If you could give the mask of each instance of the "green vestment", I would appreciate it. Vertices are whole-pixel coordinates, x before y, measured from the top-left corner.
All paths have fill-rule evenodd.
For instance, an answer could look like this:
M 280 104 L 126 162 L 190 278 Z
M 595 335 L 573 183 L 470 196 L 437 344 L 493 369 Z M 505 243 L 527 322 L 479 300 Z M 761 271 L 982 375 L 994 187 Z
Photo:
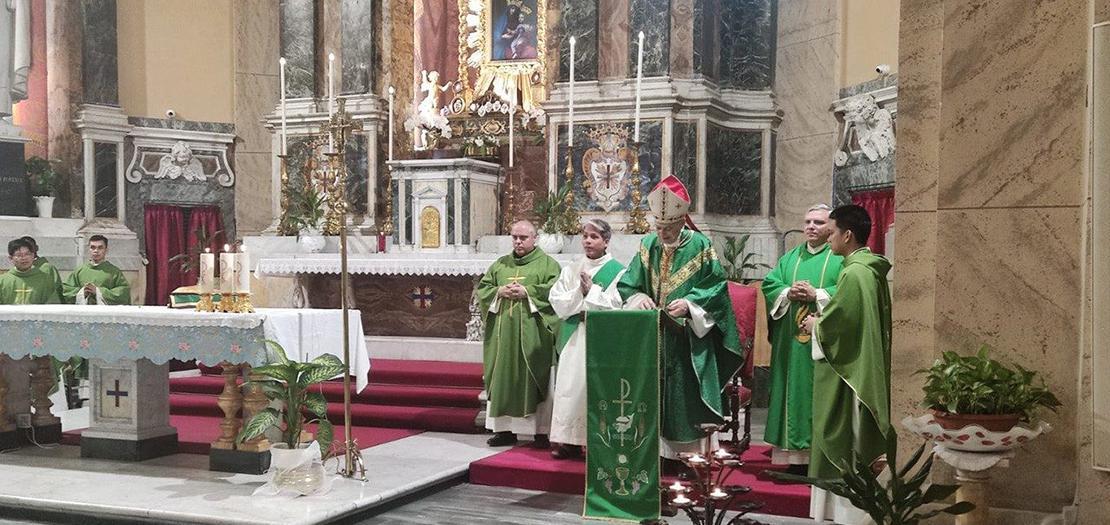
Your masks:
M 765 277 L 762 286 L 768 311 L 769 338 L 772 346 L 769 409 L 764 441 L 785 450 L 803 450 L 809 448 L 812 434 L 813 363 L 809 336 L 799 336 L 798 325 L 805 316 L 818 311 L 817 303 L 801 303 L 787 300 L 788 307 L 783 315 L 776 320 L 772 316 L 774 307 L 780 296 L 796 282 L 806 280 L 816 289 L 823 290 L 831 297 L 835 294 L 837 278 L 840 272 L 843 258 L 833 253 L 827 244 L 813 254 L 804 243 L 782 256 L 775 268 Z
M 891 266 L 887 260 L 864 247 L 844 258 L 843 269 L 837 282 L 837 292 L 825 308 L 814 329 L 814 337 L 824 358 L 816 361 L 814 368 L 813 435 L 809 476 L 819 478 L 840 478 L 841 471 L 838 465 L 851 468 L 854 455 L 869 463 L 886 452 L 887 442 L 895 437 L 890 421 L 890 368 L 891 302 L 886 276 Z
M 55 284 L 55 288 L 59 297 L 62 297 L 62 280 L 59 272 L 53 264 L 48 261 L 45 257 L 36 257 L 32 265 L 51 277 L 51 278 Z
M 659 308 L 664 309 L 669 302 L 682 297 L 704 310 L 715 323 L 703 337 L 697 337 L 689 323 L 678 326 L 668 321 L 662 332 L 660 364 L 662 412 L 661 434 L 664 439 L 680 442 L 692 442 L 705 436 L 698 425 L 723 422 L 722 391 L 730 379 L 740 368 L 744 360 L 724 273 L 709 239 L 701 233 L 683 229 L 677 247 L 667 251 L 655 233 L 645 236 L 636 255 L 618 284 L 618 290 L 625 302 L 636 293 L 643 293 L 651 297 Z M 655 348 L 642 350 L 656 353 Z
M 61 302 L 52 277 L 38 268 L 31 267 L 28 271 L 20 271 L 13 268 L 0 276 L 0 304 L 10 305 L 29 304 L 57 304 Z
M 87 263 L 79 267 L 70 274 L 63 283 L 63 290 L 62 295 L 65 302 L 71 304 L 75 302 L 77 296 L 86 284 L 91 283 L 97 287 L 106 305 L 130 305 L 130 285 L 120 269 L 108 261 L 104 261 L 99 264 Z M 88 304 L 96 304 L 95 294 L 90 294 Z
M 487 416 L 491 418 L 503 416 L 524 417 L 534 413 L 537 405 L 545 399 L 548 391 L 554 352 L 554 331 L 559 320 L 548 302 L 549 291 L 560 274 L 560 264 L 540 249 L 536 248 L 525 256 L 506 255 L 494 262 L 480 281 L 478 289 L 479 304 L 485 318 L 483 373 L 489 401 Z M 497 298 L 498 288 L 516 281 L 527 290 L 528 298 L 520 300 Z

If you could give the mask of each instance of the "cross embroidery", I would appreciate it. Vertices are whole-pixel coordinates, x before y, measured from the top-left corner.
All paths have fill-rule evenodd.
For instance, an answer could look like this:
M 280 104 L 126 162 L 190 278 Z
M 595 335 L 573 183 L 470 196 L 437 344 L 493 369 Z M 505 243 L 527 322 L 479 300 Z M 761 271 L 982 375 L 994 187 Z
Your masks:
M 107 390 L 106 395 L 111 396 L 115 398 L 115 406 L 116 408 L 120 407 L 120 397 L 128 397 L 128 392 L 120 390 L 120 380 L 115 380 L 114 385 L 115 389 L 113 390 L 111 389 Z
M 421 286 L 412 289 L 411 293 L 408 296 L 419 309 L 426 309 L 430 307 L 432 303 L 438 296 L 430 287 L 425 286 Z
M 33 288 L 20 288 L 14 290 L 15 295 L 14 304 L 30 304 L 30 299 L 33 292 Z

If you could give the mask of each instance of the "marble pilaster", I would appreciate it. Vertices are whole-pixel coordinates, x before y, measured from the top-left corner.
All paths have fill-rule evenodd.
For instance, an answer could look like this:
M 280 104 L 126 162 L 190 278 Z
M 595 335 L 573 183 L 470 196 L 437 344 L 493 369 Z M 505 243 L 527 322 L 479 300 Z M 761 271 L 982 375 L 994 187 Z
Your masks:
M 116 0 L 81 0 L 83 27 L 82 69 L 84 90 L 83 103 L 119 106 L 118 85 L 117 13 Z
M 643 55 L 643 77 L 667 75 L 670 71 L 670 36 L 669 17 L 661 14 L 670 12 L 671 0 L 629 0 L 628 23 L 628 64 L 627 77 L 635 78 L 637 73 L 638 45 L 638 33 L 642 31 L 645 35 Z
M 774 78 L 775 56 L 776 20 L 778 4 L 775 0 L 731 0 L 721 3 L 720 22 L 720 47 L 719 80 L 722 86 L 748 90 L 764 90 L 771 88 Z
M 69 174 L 67 179 L 60 181 L 55 209 L 61 210 L 60 215 L 67 217 L 71 215 L 74 203 L 83 202 L 82 147 L 80 137 L 70 124 L 73 118 L 72 109 L 82 99 L 83 87 L 81 68 L 83 40 L 83 25 L 81 21 L 81 4 L 77 2 L 46 2 L 47 55 L 51 58 L 46 63 L 47 109 L 47 147 L 51 158 L 56 159 L 61 172 Z
M 630 28 L 629 19 L 630 0 L 612 0 L 607 2 L 605 8 L 598 10 L 599 17 L 598 24 L 598 80 L 623 79 L 628 78 L 630 50 L 634 49 L 635 45 L 631 37 L 633 33 Z M 631 67 L 635 68 L 635 57 L 631 61 Z
M 707 213 L 730 215 L 760 215 L 761 189 L 760 179 L 762 154 L 762 133 L 757 131 L 734 130 L 711 124 L 707 128 L 705 209 Z
M 698 209 L 698 202 L 700 198 L 697 191 L 698 143 L 697 123 L 675 121 L 673 125 L 672 140 L 672 167 L 671 172 L 686 186 L 692 200 L 692 209 Z
M 206 131 L 234 132 L 237 137 L 234 152 L 237 196 L 235 210 L 235 223 L 240 234 L 245 235 L 262 231 L 270 225 L 271 220 L 269 207 L 256 205 L 258 197 L 271 194 L 273 153 L 271 149 L 271 134 L 260 121 L 261 117 L 274 109 L 280 97 L 279 77 L 280 37 L 274 38 L 281 33 L 281 11 L 275 10 L 271 0 L 251 0 L 233 3 L 236 54 L 234 84 L 234 123 L 223 129 L 210 129 Z
M 672 0 L 670 16 L 670 47 L 669 51 L 670 73 L 673 77 L 690 77 L 694 71 L 693 59 L 694 55 L 694 35 L 695 31 L 694 22 L 694 6 L 695 0 Z
M 378 25 L 373 22 L 373 0 L 341 0 L 341 28 L 342 84 L 341 93 L 371 93 L 374 87 L 374 44 Z
M 722 0 L 693 0 L 692 23 L 693 30 L 691 52 L 691 63 L 693 73 L 715 80 L 719 78 L 720 53 L 719 55 L 720 31 L 718 31 Z
M 335 57 L 334 62 L 331 66 L 334 70 L 334 93 L 338 97 L 343 89 L 342 77 L 343 67 L 342 42 L 342 17 L 341 0 L 319 0 L 314 3 L 314 7 L 316 24 L 314 30 L 315 68 L 315 89 L 319 96 L 326 98 L 328 94 L 329 53 L 333 53 Z
M 119 160 L 117 154 L 117 145 L 106 143 L 95 142 L 93 147 L 94 165 L 94 186 L 95 194 L 94 199 L 95 207 L 94 216 L 116 218 L 117 212 L 117 203 L 119 199 L 117 192 L 117 164 Z
M 280 0 L 280 55 L 287 59 L 286 77 L 288 98 L 311 97 L 315 92 L 315 12 L 313 0 Z
M 598 0 L 562 0 L 560 7 L 561 11 L 558 26 L 558 30 L 553 38 L 558 39 L 558 81 L 565 81 L 569 80 L 569 37 L 574 36 L 576 40 L 575 75 L 576 81 L 598 80 Z

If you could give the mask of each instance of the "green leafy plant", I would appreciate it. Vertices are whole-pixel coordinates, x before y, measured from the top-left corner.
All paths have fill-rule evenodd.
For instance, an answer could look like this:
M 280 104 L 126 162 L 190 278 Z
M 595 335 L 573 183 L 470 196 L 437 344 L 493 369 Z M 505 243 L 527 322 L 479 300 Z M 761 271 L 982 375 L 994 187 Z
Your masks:
M 181 273 L 189 273 L 193 268 L 199 268 L 199 264 L 200 254 L 212 244 L 212 239 L 220 236 L 224 230 L 218 230 L 210 234 L 202 223 L 193 233 L 197 241 L 185 251 L 170 258 L 168 262 L 175 263 L 179 263 Z
M 29 180 L 33 196 L 54 196 L 56 191 L 59 175 L 55 169 L 53 162 L 37 156 L 29 157 L 25 162 L 25 170 Z
M 750 270 L 757 270 L 761 268 L 772 268 L 767 264 L 753 261 L 757 254 L 753 252 L 746 252 L 746 245 L 750 237 L 748 233 L 737 238 L 729 236 L 725 238 L 723 257 L 721 263 L 726 273 L 726 278 L 731 281 L 747 284 L 755 279 L 745 278 L 744 274 Z
M 321 193 L 311 184 L 307 184 L 300 189 L 292 191 L 290 208 L 287 212 L 285 222 L 282 226 L 282 233 L 289 235 L 295 235 L 307 230 L 319 231 L 322 227 L 326 215 L 325 210 L 326 196 Z
M 533 211 L 538 216 L 541 230 L 545 233 L 553 234 L 557 233 L 568 234 L 573 226 L 568 221 L 568 208 L 566 200 L 570 189 L 570 185 L 563 185 L 558 191 L 549 193 L 547 198 L 541 199 L 536 202 Z
M 1037 373 L 1015 364 L 1014 370 L 991 358 L 989 346 L 983 345 L 974 355 L 963 356 L 953 351 L 946 351 L 929 368 L 920 370 L 916 373 L 926 375 L 924 407 L 954 414 L 1020 414 L 1023 421 L 1030 421 L 1038 409 L 1043 408 L 1055 411 L 1062 403 L 1046 388 L 1042 378 L 1037 378 Z
M 277 428 L 281 430 L 283 442 L 291 449 L 296 449 L 303 429 L 307 424 L 316 423 L 318 427 L 315 440 L 319 443 L 322 454 L 326 455 L 334 439 L 334 428 L 327 418 L 327 402 L 322 392 L 310 388 L 347 371 L 342 361 L 334 355 L 324 354 L 309 362 L 303 363 L 290 360 L 279 343 L 267 339 L 265 343 L 274 351 L 278 361 L 267 365 L 254 368 L 253 372 L 268 379 L 248 382 L 244 385 L 257 385 L 271 401 L 279 402 L 280 408 L 269 407 L 253 416 L 243 427 L 238 436 L 239 443 L 261 435 L 270 428 Z M 305 417 L 305 413 L 313 415 L 312 420 Z
M 852 468 L 840 467 L 843 473 L 841 478 L 821 479 L 793 475 L 782 472 L 767 472 L 773 477 L 781 480 L 807 483 L 847 499 L 856 507 L 867 513 L 879 525 L 914 525 L 940 514 L 960 515 L 971 511 L 976 507 L 971 502 L 963 501 L 920 512 L 917 511 L 921 506 L 940 502 L 955 493 L 959 485 L 932 484 L 926 487 L 934 460 L 932 452 L 921 462 L 927 443 L 921 445 L 910 460 L 896 471 L 897 440 L 890 440 L 887 453 L 888 464 L 883 468 L 890 473 L 889 479 L 882 483 L 876 470 L 859 458 L 854 458 Z M 922 464 L 911 474 L 918 463 Z

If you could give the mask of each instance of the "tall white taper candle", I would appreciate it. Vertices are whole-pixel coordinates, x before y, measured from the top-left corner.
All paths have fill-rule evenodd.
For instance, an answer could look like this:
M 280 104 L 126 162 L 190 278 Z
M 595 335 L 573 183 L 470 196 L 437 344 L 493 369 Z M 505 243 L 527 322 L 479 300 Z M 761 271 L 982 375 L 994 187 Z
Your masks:
M 279 58 L 280 69 L 281 99 L 280 104 L 281 134 L 280 149 L 281 155 L 287 155 L 287 137 L 286 94 L 285 71 L 287 60 L 283 57 Z
M 568 148 L 573 147 L 574 137 L 574 95 L 575 73 L 575 49 L 576 39 L 572 36 L 569 41 L 570 46 L 569 55 L 569 79 L 568 124 Z
M 388 160 L 393 161 L 393 142 L 394 108 L 395 88 L 391 85 L 388 89 Z
M 511 96 L 513 97 L 510 101 L 508 111 L 509 139 L 509 153 L 508 160 L 509 166 L 511 169 L 514 165 L 514 118 L 516 103 L 515 96 L 516 98 L 515 87 L 514 92 Z
M 638 35 L 638 48 L 637 71 L 635 95 L 634 130 L 634 142 L 639 142 L 640 128 L 641 87 L 643 72 L 643 56 L 644 34 L 641 30 Z

